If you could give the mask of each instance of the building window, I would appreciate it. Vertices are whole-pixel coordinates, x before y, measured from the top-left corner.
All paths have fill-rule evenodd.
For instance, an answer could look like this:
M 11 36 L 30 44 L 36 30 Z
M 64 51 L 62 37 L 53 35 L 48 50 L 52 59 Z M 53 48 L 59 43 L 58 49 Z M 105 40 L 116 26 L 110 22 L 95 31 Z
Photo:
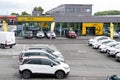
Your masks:
M 91 12 L 91 9 L 89 8 L 83 8 L 83 12 L 87 13 Z
M 77 7 L 76 12 L 80 12 L 80 8 L 78 8 Z
M 73 8 L 66 8 L 66 12 L 74 12 L 76 10 Z
M 91 9 L 87 8 L 86 11 L 87 12 L 91 12 Z

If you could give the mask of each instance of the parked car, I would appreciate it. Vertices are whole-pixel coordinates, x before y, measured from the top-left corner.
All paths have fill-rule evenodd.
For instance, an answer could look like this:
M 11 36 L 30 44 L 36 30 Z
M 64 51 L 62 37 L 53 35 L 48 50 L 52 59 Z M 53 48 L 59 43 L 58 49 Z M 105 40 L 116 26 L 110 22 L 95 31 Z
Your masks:
M 55 55 L 59 57 L 64 58 L 61 53 L 62 52 L 57 51 L 45 46 L 41 46 L 37 47 L 31 47 L 27 50 L 43 50 L 47 52 Z
M 69 74 L 70 70 L 70 68 L 68 64 L 61 62 L 50 59 L 46 57 L 36 56 L 33 56 L 29 57 L 27 60 L 26 58 L 20 66 L 19 64 L 19 72 L 22 76 L 24 79 L 29 79 L 32 75 L 38 73 L 36 74 L 40 73 L 38 74 L 45 74 L 43 75 L 47 74 L 51 74 L 56 76 L 55 77 L 59 79 L 63 79 L 65 76 Z
M 120 52 L 118 52 L 115 56 L 116 61 L 120 61 Z
M 55 32 L 48 31 L 47 33 L 46 31 L 46 37 L 48 38 L 55 39 L 56 37 L 56 36 Z
M 114 47 L 109 48 L 109 50 L 107 50 L 107 55 L 110 56 L 115 56 L 117 54 L 116 51 L 117 50 L 119 50 L 120 48 L 120 44 L 118 45 L 117 45 Z
M 8 32 L 0 31 L 0 48 L 2 48 L 3 49 L 8 47 L 11 48 L 16 44 L 14 32 Z
M 115 38 L 119 38 L 119 34 L 115 31 L 113 33 L 113 37 Z M 105 31 L 105 33 L 103 33 L 107 36 L 110 36 L 110 31 Z
M 107 39 L 103 39 L 105 40 L 100 40 L 99 42 L 95 42 L 93 45 L 94 50 L 95 49 L 99 49 L 99 47 L 103 44 L 115 41 L 116 40 Z
M 112 75 L 110 76 L 109 76 L 105 79 L 108 80 L 120 80 L 120 76 L 116 75 Z
M 120 42 L 115 42 L 117 41 L 108 43 L 105 45 L 100 46 L 99 50 L 101 51 L 99 52 L 107 52 L 107 50 L 111 47 L 113 47 L 119 44 L 120 44 Z
M 75 31 L 68 31 L 66 35 L 66 37 L 71 38 L 76 38 L 77 37 L 77 33 L 76 35 Z
M 44 38 L 45 36 L 44 32 L 42 31 L 37 31 L 36 36 L 38 38 Z
M 25 31 L 24 36 L 23 37 L 27 39 L 29 39 L 33 38 L 33 32 L 31 31 Z
M 53 60 L 60 61 L 64 62 L 64 59 L 56 56 L 52 54 L 45 52 L 47 51 L 39 50 L 29 50 L 25 51 L 22 51 L 19 56 L 19 59 L 18 64 L 22 64 L 20 63 L 25 59 L 29 58 L 31 56 L 45 56 Z
M 99 40 L 110 39 L 109 37 L 105 36 L 98 36 L 92 39 L 89 39 L 88 42 L 89 47 L 90 46 L 94 45 L 94 43 L 101 41 Z

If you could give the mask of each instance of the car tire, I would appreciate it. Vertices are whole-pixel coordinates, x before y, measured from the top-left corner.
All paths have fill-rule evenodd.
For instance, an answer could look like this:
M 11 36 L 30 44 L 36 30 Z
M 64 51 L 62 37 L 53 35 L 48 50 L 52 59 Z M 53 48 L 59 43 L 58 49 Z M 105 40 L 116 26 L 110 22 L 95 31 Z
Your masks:
M 109 58 L 111 56 L 108 52 L 107 55 Z
M 64 72 L 60 70 L 61 71 L 57 71 L 55 74 L 56 78 L 59 79 L 63 79 L 65 77 L 65 73 Z
M 22 78 L 27 79 L 29 79 L 31 77 L 32 73 L 28 70 L 24 70 L 22 73 Z
M 14 47 L 12 46 L 11 44 L 10 48 Z

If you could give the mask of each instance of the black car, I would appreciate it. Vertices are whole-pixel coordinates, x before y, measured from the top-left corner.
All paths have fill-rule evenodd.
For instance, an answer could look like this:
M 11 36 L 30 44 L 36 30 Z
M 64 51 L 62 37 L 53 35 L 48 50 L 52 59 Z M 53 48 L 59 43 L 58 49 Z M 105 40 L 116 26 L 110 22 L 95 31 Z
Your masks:
M 25 31 L 24 36 L 24 38 L 29 39 L 33 38 L 33 32 L 31 31 Z

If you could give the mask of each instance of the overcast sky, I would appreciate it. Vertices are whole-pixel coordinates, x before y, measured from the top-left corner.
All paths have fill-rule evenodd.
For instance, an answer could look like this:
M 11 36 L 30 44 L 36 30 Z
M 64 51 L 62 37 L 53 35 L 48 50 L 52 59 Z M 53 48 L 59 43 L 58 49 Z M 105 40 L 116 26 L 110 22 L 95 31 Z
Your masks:
M 44 12 L 49 10 L 62 4 L 92 4 L 93 13 L 100 11 L 109 10 L 120 10 L 120 0 L 0 0 L 0 15 L 9 15 L 13 12 L 20 13 L 24 11 L 25 11 L 31 14 L 34 7 L 37 6 L 37 7 L 40 6 L 44 9 Z

